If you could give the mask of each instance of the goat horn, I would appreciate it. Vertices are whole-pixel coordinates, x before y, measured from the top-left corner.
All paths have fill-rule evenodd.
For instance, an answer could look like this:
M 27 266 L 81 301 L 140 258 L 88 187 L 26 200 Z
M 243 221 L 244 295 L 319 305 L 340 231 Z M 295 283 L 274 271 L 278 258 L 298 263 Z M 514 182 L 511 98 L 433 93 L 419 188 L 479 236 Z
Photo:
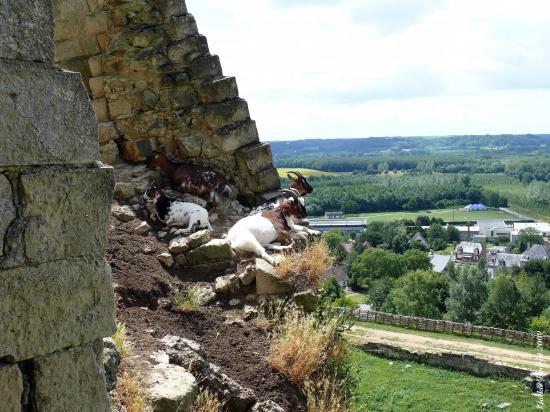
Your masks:
M 289 189 L 284 189 L 279 191 L 281 193 L 288 194 L 293 198 L 295 202 L 298 202 L 298 197 L 294 191 Z
M 305 179 L 305 178 L 301 172 L 297 171 L 293 172 L 298 176 L 304 179 Z
M 287 174 L 291 175 L 293 174 L 297 176 L 295 177 L 300 177 L 299 173 L 296 171 L 288 171 Z

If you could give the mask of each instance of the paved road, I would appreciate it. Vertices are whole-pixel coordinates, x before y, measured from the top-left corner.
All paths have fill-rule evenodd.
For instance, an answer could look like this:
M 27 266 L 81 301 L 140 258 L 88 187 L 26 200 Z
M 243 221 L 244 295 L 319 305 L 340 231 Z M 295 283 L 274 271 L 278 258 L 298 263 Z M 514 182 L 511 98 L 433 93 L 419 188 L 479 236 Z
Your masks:
M 519 350 L 501 348 L 493 346 L 472 342 L 458 341 L 445 339 L 443 334 L 441 339 L 432 337 L 428 337 L 407 333 L 393 332 L 360 326 L 353 326 L 350 335 L 356 338 L 378 343 L 383 343 L 398 346 L 412 350 L 425 351 L 443 351 L 466 352 L 471 353 L 477 357 L 514 366 L 524 367 L 533 370 L 538 370 L 539 366 L 539 356 L 535 353 L 531 353 Z M 543 356 L 543 369 L 550 373 L 550 356 Z

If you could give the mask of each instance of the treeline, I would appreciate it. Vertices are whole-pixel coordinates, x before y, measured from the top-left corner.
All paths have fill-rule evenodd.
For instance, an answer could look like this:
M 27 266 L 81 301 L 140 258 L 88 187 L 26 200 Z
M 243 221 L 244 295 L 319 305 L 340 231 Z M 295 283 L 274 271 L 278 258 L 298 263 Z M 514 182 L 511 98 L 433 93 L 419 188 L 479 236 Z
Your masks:
M 337 136 L 333 139 L 317 139 L 286 141 L 270 141 L 275 159 L 282 159 L 290 157 L 314 155 L 313 156 L 343 154 L 361 155 L 370 154 L 402 154 L 406 155 L 455 153 L 492 154 L 541 154 L 550 152 L 550 135 L 486 135 L 431 137 L 375 137 L 359 139 L 342 139 Z
M 393 172 L 415 172 L 424 173 L 428 172 L 447 173 L 500 173 L 505 171 L 505 166 L 500 159 L 492 156 L 486 156 L 476 157 L 463 155 L 417 156 L 386 156 L 342 155 L 299 156 L 279 158 L 275 157 L 277 167 L 291 168 L 296 167 L 335 172 L 363 172 L 369 174 L 375 174 Z
M 507 164 L 505 170 L 507 174 L 515 177 L 523 183 L 527 184 L 535 180 L 547 182 L 550 181 L 550 158 L 527 158 L 513 161 Z
M 492 207 L 502 207 L 507 205 L 507 199 L 495 192 L 472 185 L 468 176 L 452 175 L 435 175 L 431 174 L 395 176 L 391 175 L 379 176 L 364 174 L 355 174 L 324 177 L 311 177 L 310 182 L 315 189 L 307 199 L 308 212 L 312 215 L 319 215 L 330 209 L 339 209 L 349 214 L 351 213 L 431 209 L 436 208 L 444 208 L 472 203 L 484 203 Z

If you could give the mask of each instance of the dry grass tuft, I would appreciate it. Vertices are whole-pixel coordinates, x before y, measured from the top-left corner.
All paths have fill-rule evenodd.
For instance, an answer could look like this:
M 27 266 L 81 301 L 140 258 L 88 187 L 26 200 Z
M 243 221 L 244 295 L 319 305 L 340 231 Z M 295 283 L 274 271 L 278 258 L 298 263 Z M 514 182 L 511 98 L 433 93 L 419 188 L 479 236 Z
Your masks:
M 199 393 L 192 407 L 192 412 L 224 412 L 227 410 L 226 407 L 225 402 L 220 401 L 218 397 L 207 389 L 202 389 Z
M 301 385 L 311 377 L 316 370 L 323 367 L 327 359 L 339 356 L 341 349 L 341 338 L 336 321 L 330 321 L 320 326 L 313 316 L 304 314 L 296 310 L 288 312 L 283 322 L 275 329 L 268 359 L 269 364 L 287 377 L 293 383 Z
M 145 412 L 147 407 L 148 401 L 147 397 L 144 392 L 140 381 L 127 373 L 125 373 L 119 377 L 117 384 L 115 398 L 116 403 L 121 407 L 118 409 L 127 412 Z
M 318 288 L 325 276 L 327 271 L 332 265 L 334 261 L 329 249 L 325 242 L 321 241 L 315 244 L 310 245 L 300 252 L 293 252 L 284 256 L 275 270 L 279 277 L 291 280 L 299 288 L 307 289 L 312 287 Z
M 188 313 L 196 311 L 200 308 L 200 296 L 201 288 L 197 286 L 190 286 L 184 294 L 177 289 L 174 300 L 176 310 L 184 313 Z
M 117 348 L 121 354 L 121 357 L 124 358 L 128 357 L 132 355 L 131 348 L 127 337 L 125 325 L 122 323 L 117 323 L 116 330 L 112 337 L 113 340 Z
M 307 401 L 307 412 L 350 412 L 354 410 L 353 405 L 353 400 L 349 395 L 346 385 L 336 374 L 331 375 L 322 375 L 314 380 L 309 380 L 304 383 L 304 391 Z

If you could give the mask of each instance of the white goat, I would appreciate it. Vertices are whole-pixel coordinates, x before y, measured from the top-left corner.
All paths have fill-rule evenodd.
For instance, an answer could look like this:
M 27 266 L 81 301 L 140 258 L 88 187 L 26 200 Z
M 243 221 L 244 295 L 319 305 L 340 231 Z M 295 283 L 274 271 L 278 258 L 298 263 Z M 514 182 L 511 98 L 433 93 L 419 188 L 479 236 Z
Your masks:
M 185 227 L 176 231 L 175 234 L 189 234 L 195 229 L 205 229 L 213 230 L 209 222 L 208 215 L 208 211 L 203 207 L 194 203 L 179 201 L 181 200 L 172 200 L 163 194 L 161 190 L 156 187 L 152 187 L 146 191 L 143 197 L 145 205 L 150 214 L 152 219 L 156 218 L 167 226 Z
M 280 200 L 277 204 L 274 209 L 262 212 L 253 216 L 248 216 L 238 221 L 228 232 L 228 240 L 232 248 L 238 252 L 250 252 L 261 257 L 270 263 L 275 265 L 275 261 L 271 256 L 267 254 L 266 249 L 280 251 L 288 249 L 292 246 L 292 240 L 291 233 L 294 232 L 316 235 L 320 233 L 295 224 L 294 219 L 303 219 L 307 217 L 307 212 L 303 203 L 303 199 L 299 199 L 295 192 L 288 190 L 284 190 L 280 192 L 290 195 L 291 198 Z M 286 246 L 274 245 L 276 241 L 286 244 Z

